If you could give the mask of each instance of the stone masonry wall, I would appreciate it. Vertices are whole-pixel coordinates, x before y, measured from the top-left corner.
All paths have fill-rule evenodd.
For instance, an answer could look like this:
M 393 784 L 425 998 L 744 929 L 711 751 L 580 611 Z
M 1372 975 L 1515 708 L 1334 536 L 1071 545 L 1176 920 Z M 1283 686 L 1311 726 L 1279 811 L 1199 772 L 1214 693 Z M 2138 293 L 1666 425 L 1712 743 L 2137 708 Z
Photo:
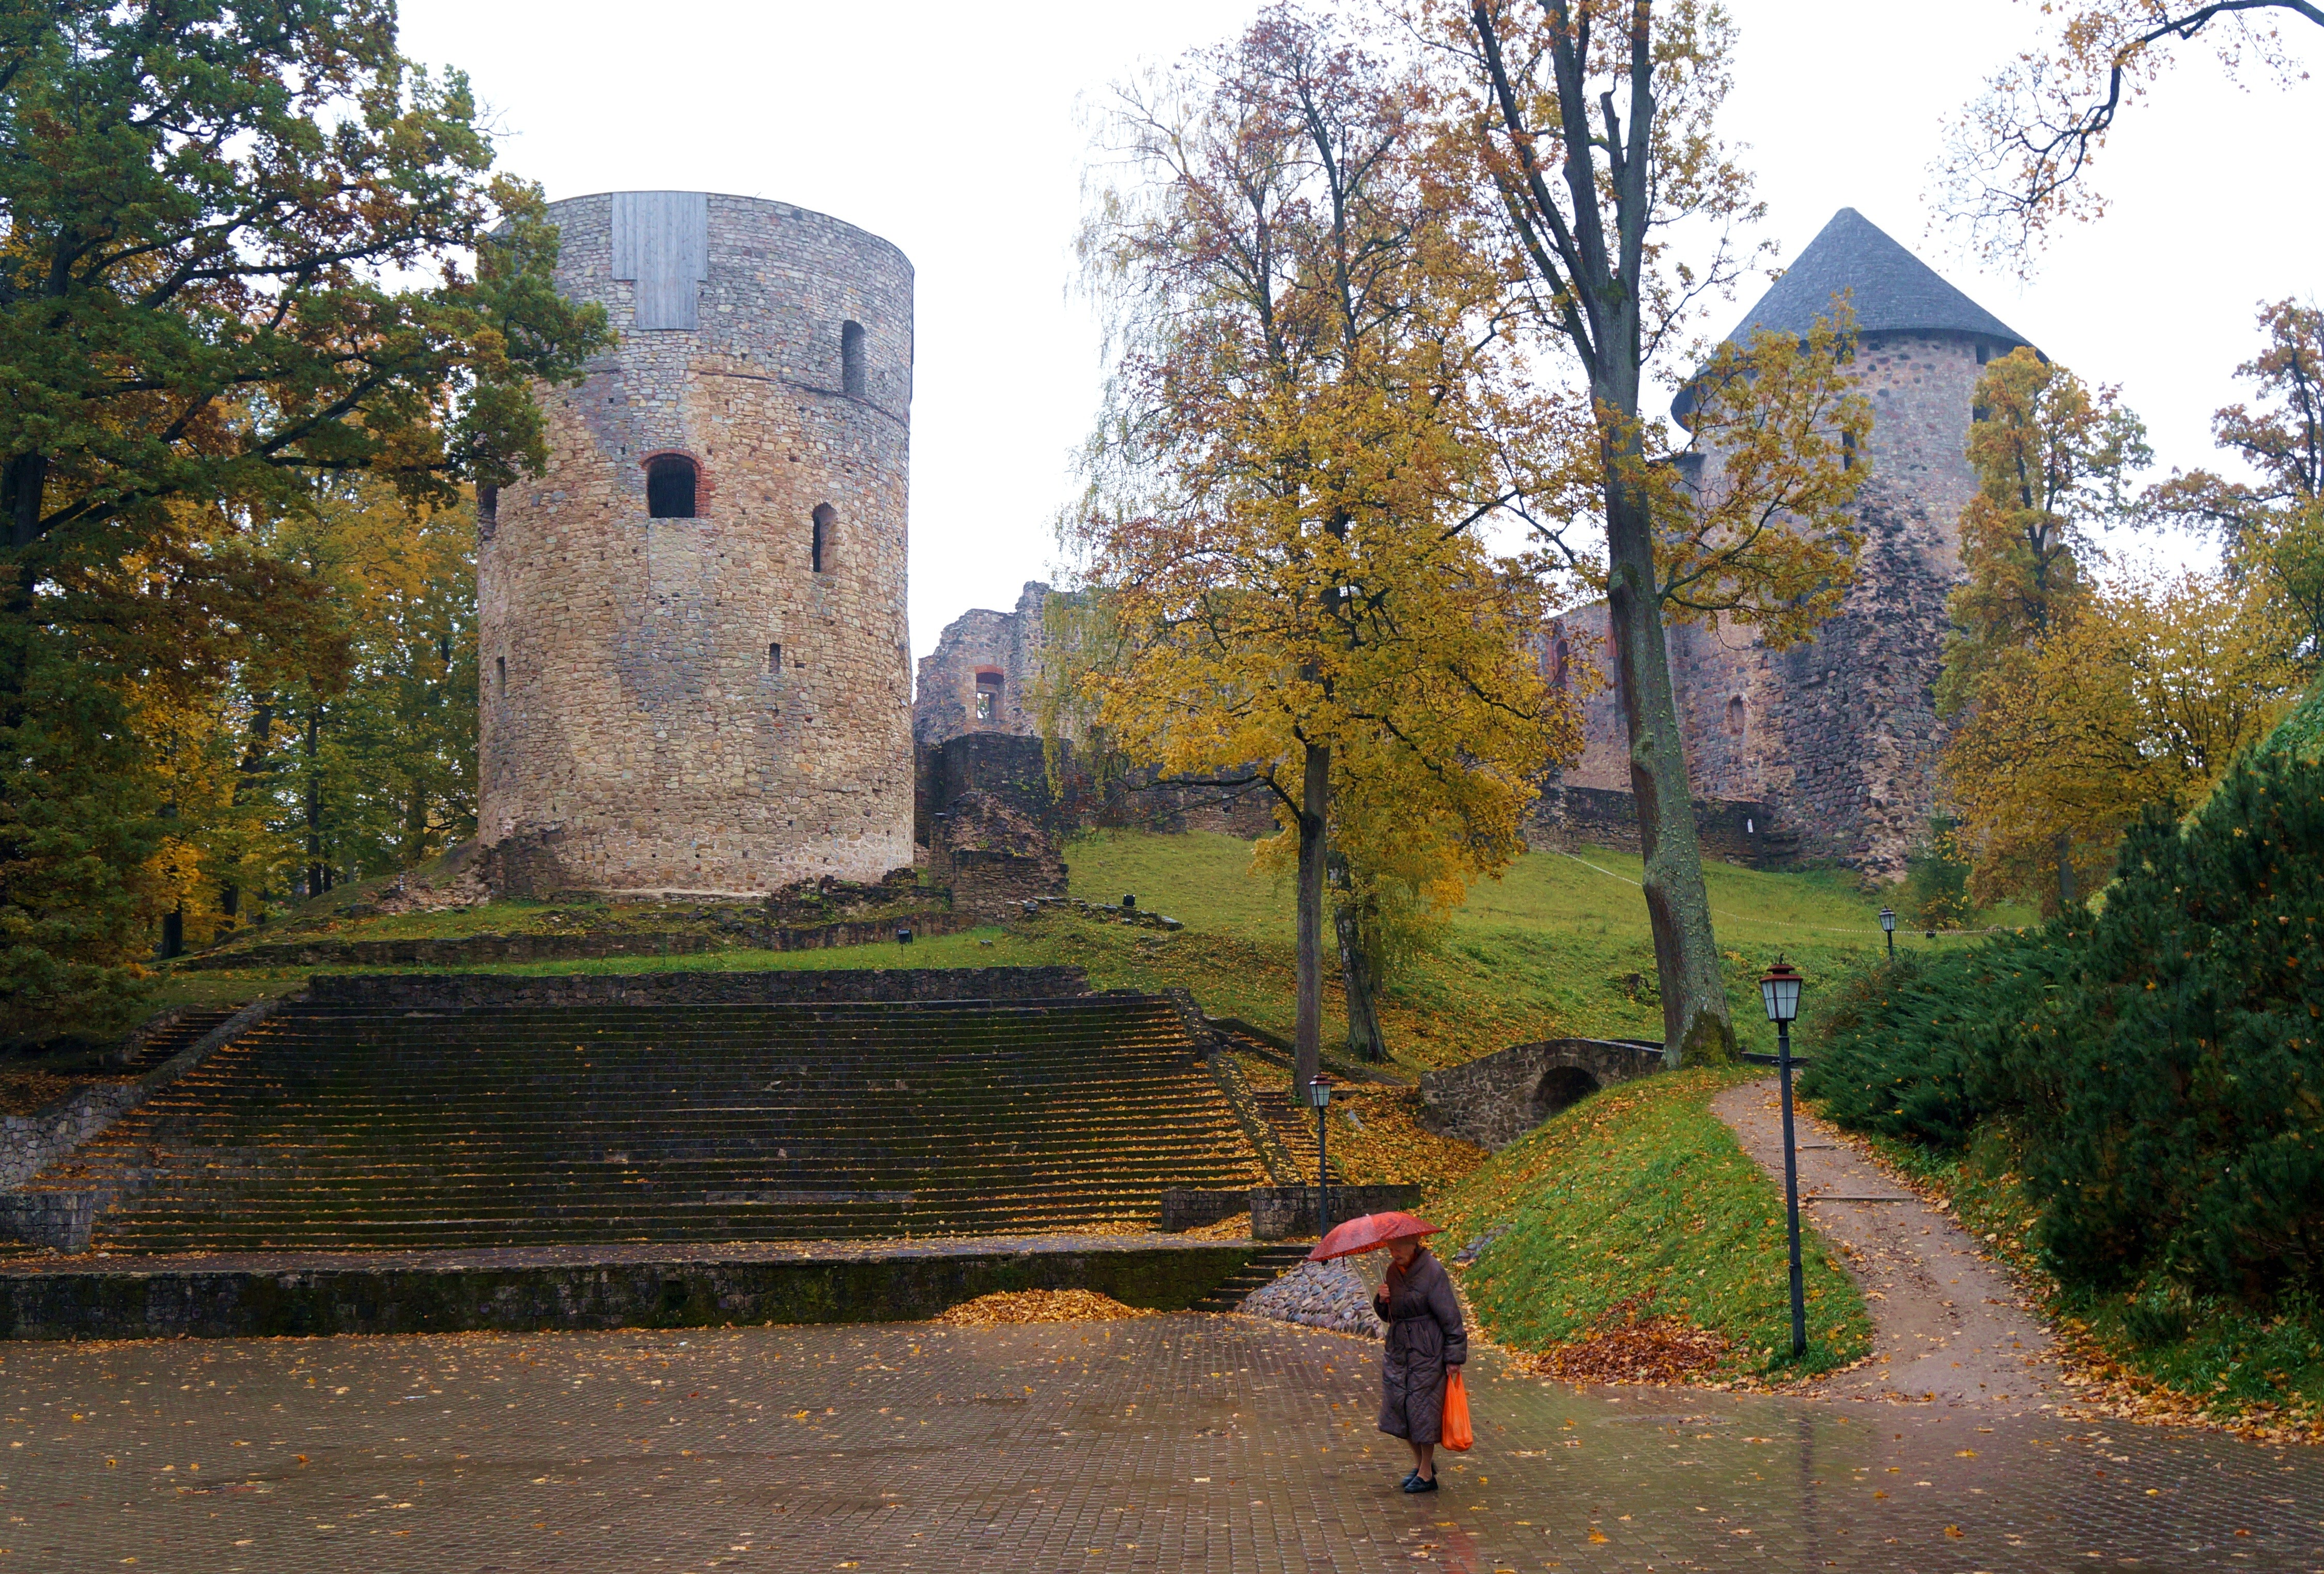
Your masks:
M 1934 714 L 1933 694 L 1947 626 L 1943 601 L 1959 579 L 1958 517 L 1976 487 L 1965 454 L 1981 346 L 1968 335 L 1867 334 L 1858 355 L 1859 384 L 1872 400 L 1876 422 L 1865 454 L 1872 470 L 1855 509 L 1863 536 L 1856 577 L 1840 610 L 1806 646 L 1772 652 L 1748 628 L 1724 621 L 1670 628 L 1667 642 L 1695 797 L 1763 804 L 1797 856 L 1838 861 L 1883 878 L 1897 879 L 1932 809 L 1944 730 Z M 1572 673 L 1585 661 L 1603 674 L 1606 685 L 1585 702 L 1585 750 L 1557 779 L 1564 787 L 1628 794 L 1628 750 L 1605 644 L 1605 609 L 1600 603 L 1565 613 L 1545 629 L 1538 643 L 1545 674 Z
M 893 245 L 836 220 L 772 201 L 710 195 L 695 328 L 637 327 L 638 285 L 613 277 L 613 195 L 551 204 L 564 239 L 558 280 L 568 296 L 604 303 L 620 339 L 574 388 L 543 390 L 550 463 L 547 475 L 503 489 L 480 529 L 481 830 L 508 895 L 578 888 L 621 894 L 751 895 L 823 874 L 867 882 L 911 860 L 910 668 L 905 621 L 907 470 L 913 354 L 912 270 Z M 696 518 L 649 519 L 645 463 L 660 454 L 686 455 L 699 466 Z M 859 392 L 843 371 L 843 332 L 860 324 L 864 354 Z M 810 561 L 817 508 L 833 511 L 821 572 Z
M 971 732 L 1038 737 L 1041 722 L 1031 707 L 1041 660 L 1045 607 L 1051 590 L 1045 583 L 1027 582 L 1012 612 L 972 608 L 945 629 L 934 651 L 918 661 L 913 708 L 914 740 L 930 745 Z M 991 686 L 993 714 L 980 719 L 975 710 L 981 674 L 999 678 L 997 686 Z

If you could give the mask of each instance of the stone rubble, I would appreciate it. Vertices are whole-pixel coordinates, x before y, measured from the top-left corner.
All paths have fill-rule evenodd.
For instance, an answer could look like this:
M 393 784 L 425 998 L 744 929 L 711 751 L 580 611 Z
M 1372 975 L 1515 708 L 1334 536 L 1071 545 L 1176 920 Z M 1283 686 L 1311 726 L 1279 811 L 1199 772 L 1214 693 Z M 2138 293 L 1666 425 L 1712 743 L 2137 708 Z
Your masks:
M 1372 1311 L 1372 1294 L 1379 1278 L 1373 1256 L 1319 1264 L 1304 1262 L 1277 1280 L 1246 1297 L 1238 1310 L 1247 1314 L 1374 1339 L 1384 1338 L 1386 1326 Z

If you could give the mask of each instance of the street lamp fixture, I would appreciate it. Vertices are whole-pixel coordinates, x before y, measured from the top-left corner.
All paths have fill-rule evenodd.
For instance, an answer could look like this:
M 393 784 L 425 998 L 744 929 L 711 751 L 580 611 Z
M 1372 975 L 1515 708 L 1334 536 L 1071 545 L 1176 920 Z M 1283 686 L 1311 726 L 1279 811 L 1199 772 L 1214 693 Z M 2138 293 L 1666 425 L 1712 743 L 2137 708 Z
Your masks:
M 1802 1261 L 1791 1054 L 1789 1029 L 1797 1016 L 1803 980 L 1799 973 L 1779 956 L 1760 981 L 1766 1013 L 1777 1030 L 1787 1220 L 1793 1358 L 1803 1358 L 1806 1348 L 1803 1278 Z M 1883 911 L 1884 924 L 1893 922 L 1893 916 Z
M 1891 907 L 1884 906 L 1879 911 L 1878 917 L 1880 925 L 1886 935 L 1887 949 L 1889 959 L 1893 962 L 1895 954 L 1894 934 L 1897 926 L 1897 916 Z
M 1331 1224 L 1328 1191 L 1328 1164 L 1326 1112 L 1334 1083 L 1328 1073 L 1320 1072 L 1307 1085 L 1307 1097 L 1316 1114 L 1318 1146 L 1318 1238 L 1329 1233 Z

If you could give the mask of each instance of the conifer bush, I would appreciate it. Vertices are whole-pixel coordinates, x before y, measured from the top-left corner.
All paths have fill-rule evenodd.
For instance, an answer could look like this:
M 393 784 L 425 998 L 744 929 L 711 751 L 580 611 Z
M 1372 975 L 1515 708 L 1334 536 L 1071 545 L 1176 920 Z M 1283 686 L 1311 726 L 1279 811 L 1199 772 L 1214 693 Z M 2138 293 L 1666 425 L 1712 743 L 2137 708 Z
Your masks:
M 2257 1307 L 2324 1289 L 2324 765 L 2280 748 L 2256 751 L 2231 770 L 2201 810 L 2184 825 L 2152 810 L 2126 838 L 2102 916 L 2068 918 L 1937 962 L 1903 962 L 1858 980 L 1829 1015 L 1808 1085 L 1845 1124 L 1938 1146 L 1959 1146 L 1980 1121 L 2005 1121 L 2021 1154 L 2025 1188 L 2042 1207 L 2041 1244 L 2064 1280 L 2093 1288 L 2162 1283 Z

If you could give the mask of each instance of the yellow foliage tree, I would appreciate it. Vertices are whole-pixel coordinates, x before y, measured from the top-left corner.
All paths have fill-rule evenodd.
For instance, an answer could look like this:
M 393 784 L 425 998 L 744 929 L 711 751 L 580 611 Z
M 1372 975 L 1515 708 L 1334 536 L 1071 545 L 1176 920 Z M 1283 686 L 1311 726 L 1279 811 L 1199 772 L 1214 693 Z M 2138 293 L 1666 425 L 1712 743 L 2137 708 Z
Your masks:
M 2124 478 L 2150 459 L 2142 425 L 2108 388 L 2093 391 L 2070 372 L 2024 346 L 1988 364 L 1978 382 L 1967 455 L 1979 486 L 1960 517 L 1960 557 L 1966 578 L 1946 603 L 1953 624 L 1936 694 L 1940 714 L 1953 715 L 1977 701 L 1979 685 L 2006 652 L 2033 647 L 2071 619 L 2090 595 L 2083 560 L 2096 557 L 2094 529 L 2125 511 Z
M 2156 516 L 2216 532 L 2231 571 L 2265 581 L 2291 620 L 2300 658 L 2312 672 L 2324 659 L 2324 309 L 2288 299 L 2263 307 L 2259 321 L 2265 341 L 2260 354 L 2236 369 L 2237 376 L 2255 382 L 2264 402 L 2256 408 L 2239 402 L 2214 413 L 2217 445 L 2244 462 L 2252 478 L 2235 480 L 2207 470 L 2174 474 L 2150 492 L 2144 502 Z
M 1949 744 L 1942 766 L 1946 790 L 1960 818 L 1960 836 L 1971 859 L 1970 895 L 1980 903 L 2032 893 L 2052 913 L 2105 878 L 2122 833 L 2149 803 L 2182 815 L 2199 803 L 2240 750 L 2264 735 L 2296 700 L 2301 669 L 2290 657 L 2282 609 L 2259 585 L 2218 575 L 2189 574 L 2177 578 L 2091 590 L 2075 616 L 2038 643 L 2004 650 L 1978 685 L 1978 701 Z
M 1105 610 L 1106 640 L 1084 640 L 1083 688 L 1102 726 L 1135 759 L 1186 778 L 1264 780 L 1296 854 L 1299 1079 L 1318 1066 L 1325 853 L 1335 824 L 1358 852 L 1400 824 L 1448 881 L 1497 870 L 1522 848 L 1518 827 L 1541 769 L 1580 742 L 1572 704 L 1548 690 L 1521 649 L 1542 614 L 1536 576 L 1480 542 L 1479 529 L 1511 500 L 1510 465 L 1545 419 L 1498 319 L 1502 283 L 1463 241 L 1461 210 L 1434 186 L 1411 109 L 1420 84 L 1314 21 L 1276 8 L 1240 38 L 1120 97 L 1106 127 L 1120 169 L 1101 195 L 1084 241 L 1092 279 L 1115 309 L 1115 358 L 1106 423 L 1092 448 L 1092 500 L 1070 532 Z

